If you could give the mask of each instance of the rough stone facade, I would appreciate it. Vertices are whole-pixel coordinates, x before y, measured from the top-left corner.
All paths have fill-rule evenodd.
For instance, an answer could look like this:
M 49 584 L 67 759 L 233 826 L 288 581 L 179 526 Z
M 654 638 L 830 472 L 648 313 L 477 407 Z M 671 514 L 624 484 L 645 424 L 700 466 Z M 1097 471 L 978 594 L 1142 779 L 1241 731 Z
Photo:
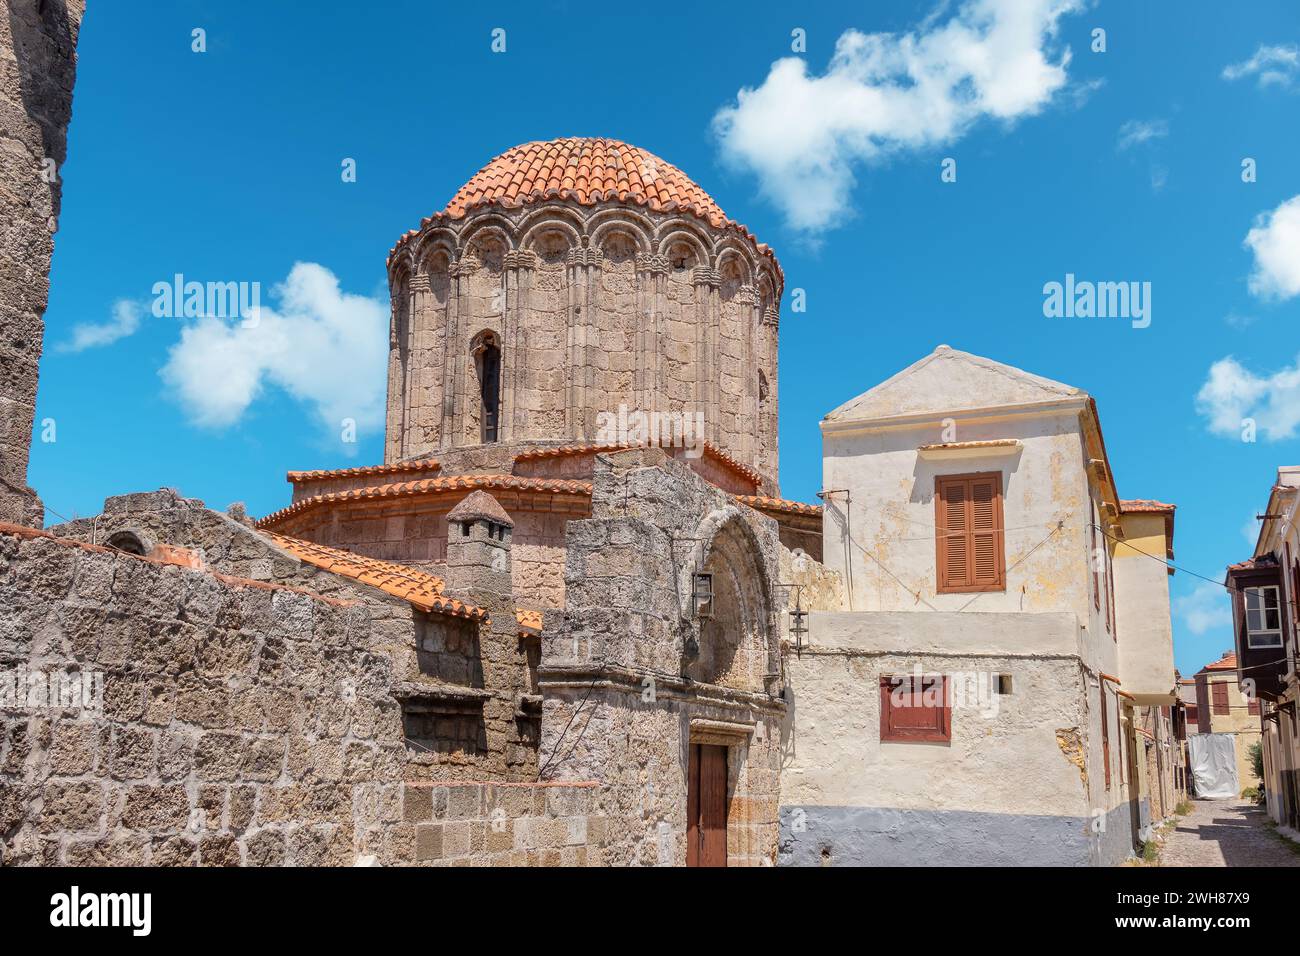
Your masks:
M 601 782 L 592 799 L 607 823 L 605 858 L 611 864 L 682 865 L 687 859 L 687 770 L 690 745 L 704 743 L 727 747 L 727 848 L 729 865 L 775 864 L 785 698 L 778 630 L 779 591 L 774 575 L 780 547 L 774 522 L 743 507 L 658 451 L 645 450 L 598 458 L 592 519 L 568 523 L 566 610 L 547 615 L 539 680 L 543 696 L 542 779 L 589 779 Z M 699 570 L 713 573 L 714 617 L 702 620 L 692 609 L 692 575 Z
M 7 0 L 0 22 L 0 196 L 0 323 L 6 331 L 0 344 L 0 521 L 39 527 L 43 522 L 43 506 L 26 481 L 49 284 L 49 270 L 60 209 L 62 177 L 76 65 L 75 51 L 85 0 Z
M 610 140 L 578 140 L 523 145 L 498 158 L 465 185 L 449 207 L 403 238 L 388 260 L 392 306 L 386 458 L 387 462 L 484 442 L 598 438 L 598 415 L 620 410 L 699 415 L 708 439 L 761 473 L 769 490 L 775 491 L 777 471 L 777 335 L 782 276 L 773 256 L 718 211 L 645 199 L 653 177 L 671 182 L 676 190 L 704 194 L 679 171 L 643 150 Z M 499 356 L 499 424 L 493 439 L 484 431 L 484 354 Z M 568 167 L 584 182 L 556 179 L 548 187 L 547 172 Z M 606 162 L 614 179 L 604 191 L 597 185 Z M 502 192 L 501 177 L 515 185 Z

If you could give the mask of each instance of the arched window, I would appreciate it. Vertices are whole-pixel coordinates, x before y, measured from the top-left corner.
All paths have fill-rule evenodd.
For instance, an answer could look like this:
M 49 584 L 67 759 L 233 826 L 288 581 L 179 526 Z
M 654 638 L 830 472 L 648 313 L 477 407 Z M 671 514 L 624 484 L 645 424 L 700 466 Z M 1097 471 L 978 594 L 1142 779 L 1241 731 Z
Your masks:
M 476 335 L 473 349 L 479 382 L 481 406 L 480 439 L 484 444 L 498 441 L 500 406 L 501 353 L 498 337 L 495 333 L 488 331 Z
M 129 531 L 120 531 L 111 535 L 107 540 L 107 546 L 126 553 L 141 556 L 146 555 L 149 550 L 141 539 L 136 533 Z

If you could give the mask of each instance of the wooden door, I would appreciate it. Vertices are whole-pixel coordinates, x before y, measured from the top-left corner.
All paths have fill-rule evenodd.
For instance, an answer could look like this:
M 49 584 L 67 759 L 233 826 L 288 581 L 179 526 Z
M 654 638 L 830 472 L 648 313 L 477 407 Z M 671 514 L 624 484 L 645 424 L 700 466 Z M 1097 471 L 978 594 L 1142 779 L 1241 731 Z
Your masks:
M 688 821 L 687 866 L 725 867 L 727 863 L 727 747 L 712 745 L 692 744 L 690 748 L 688 771 Z

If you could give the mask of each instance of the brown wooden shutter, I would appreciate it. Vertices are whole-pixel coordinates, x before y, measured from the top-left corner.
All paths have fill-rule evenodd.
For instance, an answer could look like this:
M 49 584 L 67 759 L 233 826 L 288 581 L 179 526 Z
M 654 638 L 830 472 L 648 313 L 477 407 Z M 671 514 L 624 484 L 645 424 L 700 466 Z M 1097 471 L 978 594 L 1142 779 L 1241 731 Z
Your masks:
M 1213 714 L 1218 715 L 1228 715 L 1230 711 L 1228 692 L 1228 681 L 1218 681 L 1211 683 L 1213 704 Z
M 981 588 L 1002 586 L 1002 532 L 1000 492 L 1000 476 L 991 476 L 984 478 L 972 479 L 970 483 L 971 530 L 973 550 L 972 567 L 973 574 L 972 584 Z
M 1001 590 L 1005 588 L 1004 531 L 1000 473 L 959 476 L 943 476 L 936 479 L 936 526 L 937 590 L 941 593 Z
M 1109 542 L 1103 539 L 1103 545 L 1105 549 L 1107 585 L 1107 600 L 1108 626 L 1114 640 L 1117 640 L 1115 596 L 1113 559 Z
M 1110 748 L 1107 696 L 1105 681 L 1101 680 L 1099 688 L 1101 708 L 1101 731 L 1103 755 L 1105 788 L 1109 791 L 1111 784 L 1111 771 Z
M 960 480 L 940 480 L 937 497 L 938 503 L 938 536 L 939 591 L 959 590 L 965 587 L 969 579 L 969 529 L 967 521 L 967 483 Z
M 951 742 L 951 729 L 952 692 L 946 675 L 924 675 L 919 678 L 906 675 L 882 675 L 880 679 L 880 740 L 887 742 Z

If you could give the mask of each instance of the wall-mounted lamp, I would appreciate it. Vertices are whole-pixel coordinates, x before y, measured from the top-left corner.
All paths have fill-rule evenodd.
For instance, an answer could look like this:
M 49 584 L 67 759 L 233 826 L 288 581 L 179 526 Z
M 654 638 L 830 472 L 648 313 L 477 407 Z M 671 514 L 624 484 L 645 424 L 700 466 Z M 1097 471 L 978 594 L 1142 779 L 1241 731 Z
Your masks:
M 695 615 L 697 619 L 704 620 L 712 618 L 713 614 L 713 574 L 706 572 L 696 572 L 693 577 L 693 592 Z

